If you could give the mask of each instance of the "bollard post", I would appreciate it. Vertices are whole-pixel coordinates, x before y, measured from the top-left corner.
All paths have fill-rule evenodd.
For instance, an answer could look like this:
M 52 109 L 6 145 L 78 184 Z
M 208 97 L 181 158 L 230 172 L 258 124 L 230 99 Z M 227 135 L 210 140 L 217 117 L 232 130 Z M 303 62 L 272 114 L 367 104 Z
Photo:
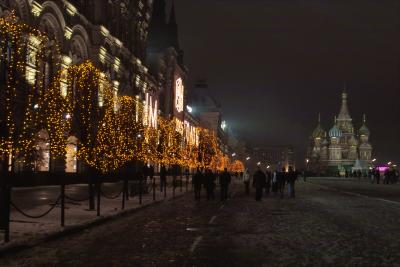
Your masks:
M 142 184 L 143 180 L 142 182 L 143 178 L 142 175 L 139 175 L 139 203 L 141 206 L 142 202 L 142 192 L 143 194 L 142 189 Z
M 167 191 L 166 193 L 167 189 L 167 180 L 168 180 L 166 176 L 165 181 L 165 182 L 163 186 L 164 188 L 164 198 L 168 197 L 167 196 Z
M 101 193 L 101 184 L 100 181 L 97 185 L 97 216 L 100 216 L 100 209 Z
M 186 173 L 186 192 L 188 192 L 189 176 L 189 175 L 190 174 Z
M 123 183 L 122 201 L 122 205 L 121 209 L 124 210 L 125 206 L 125 197 L 127 196 L 125 196 L 127 193 L 127 189 L 125 181 Z
M 182 169 L 180 172 L 180 191 L 182 194 L 183 188 L 183 178 Z
M 60 189 L 61 191 L 61 197 L 60 195 L 61 201 L 61 226 L 64 227 L 65 225 L 65 186 L 66 185 L 62 184 Z
M 88 179 L 89 180 L 88 183 L 89 199 L 89 210 L 93 211 L 95 208 L 95 202 L 94 189 L 91 176 L 91 172 L 89 175 L 90 175 Z
M 173 186 L 172 184 L 173 188 L 173 199 L 175 196 L 175 192 L 176 178 L 175 173 L 173 176 Z
M 153 194 L 153 201 L 157 200 L 156 199 L 156 192 L 155 194 L 156 187 L 155 178 L 153 175 L 153 182 L 152 186 Z

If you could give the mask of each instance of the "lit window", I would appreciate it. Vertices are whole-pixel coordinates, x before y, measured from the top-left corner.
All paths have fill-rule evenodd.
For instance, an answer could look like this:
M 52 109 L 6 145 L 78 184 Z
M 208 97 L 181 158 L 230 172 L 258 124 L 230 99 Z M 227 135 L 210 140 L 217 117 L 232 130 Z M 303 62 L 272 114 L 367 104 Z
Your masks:
M 37 52 L 38 48 L 37 48 L 40 42 L 35 36 L 29 36 L 28 44 L 26 54 L 26 63 L 25 78 L 28 84 L 33 85 L 34 85 L 36 81 L 37 63 Z

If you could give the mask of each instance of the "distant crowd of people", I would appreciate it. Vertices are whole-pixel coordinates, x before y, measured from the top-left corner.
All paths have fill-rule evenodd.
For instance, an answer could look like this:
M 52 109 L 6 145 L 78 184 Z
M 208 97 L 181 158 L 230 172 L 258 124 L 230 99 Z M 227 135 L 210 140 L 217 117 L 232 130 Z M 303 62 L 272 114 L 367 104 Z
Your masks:
M 397 170 L 393 169 L 386 169 L 382 175 L 379 169 L 380 168 L 374 168 L 369 171 L 368 175 L 371 181 L 371 183 L 375 183 L 379 184 L 381 182 L 381 178 L 383 184 L 394 184 L 398 182 L 399 180 L 399 173 Z
M 252 185 L 255 189 L 255 197 L 256 201 L 261 201 L 265 190 L 265 195 L 269 195 L 271 193 L 278 195 L 283 199 L 286 186 L 288 190 L 290 198 L 295 198 L 295 184 L 297 180 L 299 173 L 295 171 L 290 166 L 288 172 L 283 167 L 281 171 L 274 171 L 272 172 L 268 170 L 264 173 L 259 166 L 256 171 L 253 175 L 253 180 Z M 248 196 L 250 192 L 249 184 L 250 186 L 250 174 L 249 170 L 245 170 L 245 174 L 243 176 L 243 180 L 245 187 L 245 192 Z
M 234 175 L 243 181 L 245 194 L 250 196 L 250 184 L 255 190 L 255 201 L 261 201 L 264 194 L 267 195 L 272 194 L 280 196 L 282 199 L 284 196 L 285 188 L 287 188 L 289 193 L 289 198 L 295 198 L 295 186 L 299 173 L 295 171 L 290 166 L 287 173 L 284 167 L 281 171 L 269 171 L 263 172 L 259 166 L 252 176 L 247 168 L 243 173 L 239 173 Z M 206 192 L 207 200 L 211 200 L 215 198 L 214 192 L 216 187 L 217 178 L 220 186 L 220 198 L 222 202 L 228 198 L 229 186 L 233 178 L 226 168 L 220 173 L 215 173 L 209 169 L 203 169 L 198 168 L 196 172 L 193 176 L 193 183 L 195 200 L 200 200 L 202 187 Z
M 207 169 L 203 171 L 198 167 L 196 172 L 193 176 L 193 183 L 195 199 L 200 201 L 201 195 L 201 190 L 203 186 L 206 190 L 207 200 L 211 200 L 215 198 L 214 192 L 216 185 L 217 177 L 219 178 L 220 190 L 220 197 L 221 201 L 227 200 L 228 196 L 229 186 L 231 182 L 232 178 L 230 173 L 228 171 L 226 167 L 223 172 L 219 173 L 214 173 L 211 169 Z

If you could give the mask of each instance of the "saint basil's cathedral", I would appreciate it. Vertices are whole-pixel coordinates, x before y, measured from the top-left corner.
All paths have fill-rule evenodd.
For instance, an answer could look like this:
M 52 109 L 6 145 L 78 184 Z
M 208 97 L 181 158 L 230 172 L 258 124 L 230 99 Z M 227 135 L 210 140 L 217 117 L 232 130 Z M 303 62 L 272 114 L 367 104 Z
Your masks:
M 353 122 L 348 109 L 348 95 L 345 90 L 342 94 L 342 102 L 340 112 L 338 116 L 334 118 L 334 125 L 327 133 L 321 125 L 321 118 L 319 115 L 318 124 L 310 138 L 310 144 L 307 156 L 309 160 L 308 166 L 309 170 L 317 173 L 336 174 L 344 175 L 350 172 L 359 171 L 366 173 L 371 166 L 372 152 L 372 147 L 369 141 L 370 132 L 366 124 L 366 117 L 364 113 L 362 125 L 356 132 L 354 127 Z

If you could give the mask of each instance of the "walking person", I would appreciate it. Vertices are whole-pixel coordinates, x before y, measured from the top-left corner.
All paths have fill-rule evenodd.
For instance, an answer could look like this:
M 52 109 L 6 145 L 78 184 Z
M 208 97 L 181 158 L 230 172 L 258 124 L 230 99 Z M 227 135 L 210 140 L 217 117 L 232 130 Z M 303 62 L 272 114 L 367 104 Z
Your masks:
M 167 175 L 167 171 L 165 165 L 162 165 L 160 171 L 160 190 L 162 193 L 165 189 L 166 191 L 167 181 L 166 183 Z
M 253 188 L 254 186 L 256 190 L 255 199 L 257 201 L 262 201 L 263 189 L 266 185 L 266 177 L 265 173 L 262 172 L 260 167 L 257 167 L 257 171 L 254 173 L 253 178 Z
M 280 197 L 282 198 L 284 197 L 284 193 L 286 182 L 286 171 L 284 167 L 283 166 L 282 171 L 278 172 L 277 175 L 278 191 L 279 189 Z
M 287 174 L 287 181 L 289 189 L 289 197 L 291 198 L 295 198 L 295 183 L 297 179 L 297 171 L 296 173 L 290 165 L 289 170 L 289 172 Z
M 378 185 L 380 182 L 380 177 L 381 179 L 380 174 L 380 172 L 378 168 L 376 168 L 375 171 L 375 179 Z
M 200 168 L 197 168 L 197 170 L 194 176 L 193 175 L 193 180 L 194 190 L 195 200 L 200 200 L 201 196 L 201 188 L 203 184 L 203 174 L 201 172 Z
M 250 173 L 248 169 L 247 168 L 243 174 L 243 181 L 245 188 L 245 194 L 248 196 L 250 193 Z
M 274 194 L 275 195 L 277 194 L 278 190 L 277 172 L 276 169 L 272 174 L 272 191 Z
M 220 174 L 219 179 L 221 194 L 221 201 L 225 201 L 228 197 L 229 183 L 230 185 L 231 180 L 231 176 L 227 170 L 227 168 L 224 168 L 224 171 Z
M 265 174 L 266 175 L 266 179 L 265 192 L 266 196 L 268 196 L 271 190 L 272 182 L 272 176 L 271 172 L 267 170 Z
M 207 200 L 212 200 L 214 199 L 214 195 L 215 183 L 216 178 L 213 172 L 209 169 L 207 169 L 205 175 L 205 180 L 204 184 L 207 194 Z

